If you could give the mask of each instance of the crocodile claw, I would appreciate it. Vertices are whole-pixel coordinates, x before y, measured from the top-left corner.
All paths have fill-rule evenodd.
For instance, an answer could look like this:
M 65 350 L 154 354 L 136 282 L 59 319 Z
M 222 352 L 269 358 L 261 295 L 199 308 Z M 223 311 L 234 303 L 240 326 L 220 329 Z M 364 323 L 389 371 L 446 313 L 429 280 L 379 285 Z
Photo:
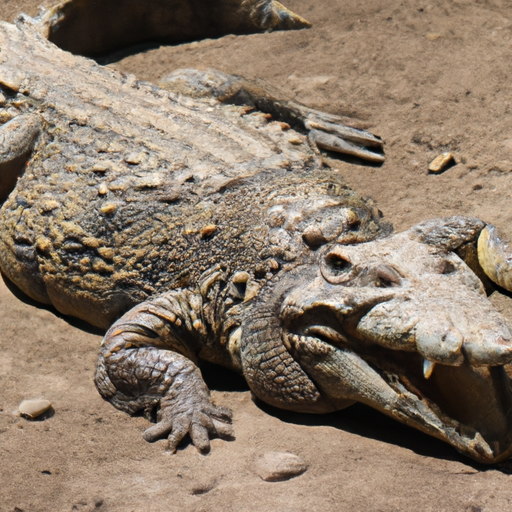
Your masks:
M 309 139 L 322 149 L 356 157 L 369 162 L 381 164 L 385 161 L 385 157 L 383 153 L 383 143 L 381 138 L 367 131 L 351 127 L 341 124 L 341 119 L 337 116 L 327 114 L 309 109 L 309 112 L 304 122 L 305 129 L 309 130 Z
M 231 425 L 232 411 L 224 407 L 215 406 L 208 401 L 204 399 L 202 403 L 196 403 L 191 406 L 184 406 L 178 407 L 174 404 L 164 404 L 159 411 L 157 419 L 159 423 L 145 430 L 143 437 L 147 442 L 153 442 L 166 436 L 168 440 L 168 449 L 169 453 L 175 453 L 178 446 L 185 436 L 189 434 L 192 442 L 201 453 L 208 453 L 210 449 L 210 437 L 216 435 L 224 439 L 234 439 L 234 432 Z

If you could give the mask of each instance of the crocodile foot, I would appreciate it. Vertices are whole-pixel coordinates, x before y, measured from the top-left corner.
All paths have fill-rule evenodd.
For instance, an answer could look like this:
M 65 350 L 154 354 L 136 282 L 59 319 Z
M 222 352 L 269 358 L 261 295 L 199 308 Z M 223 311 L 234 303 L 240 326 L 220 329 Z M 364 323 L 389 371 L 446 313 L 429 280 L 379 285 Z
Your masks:
M 321 149 L 356 157 L 374 163 L 383 163 L 385 159 L 383 152 L 383 143 L 381 138 L 367 131 L 347 126 L 342 123 L 342 118 L 334 115 L 300 106 L 300 108 L 304 113 L 304 126 L 309 132 L 309 138 L 313 142 Z
M 283 100 L 279 91 L 273 89 L 266 84 L 247 80 L 242 77 L 225 73 L 212 68 L 206 70 L 186 69 L 177 69 L 161 79 L 159 86 L 168 90 L 196 98 L 213 98 L 224 104 L 243 105 L 270 115 L 272 119 L 284 122 L 301 132 L 307 133 L 309 141 L 312 147 L 343 154 L 376 164 L 382 164 L 385 160 L 383 149 L 383 142 L 381 138 L 367 131 L 345 125 L 342 117 L 310 108 L 293 101 Z
M 234 439 L 234 432 L 231 424 L 232 412 L 227 408 L 213 405 L 208 397 L 192 397 L 192 400 L 186 400 L 183 395 L 176 397 L 167 397 L 161 400 L 160 407 L 157 417 L 157 424 L 149 428 L 144 432 L 143 437 L 146 441 L 151 442 L 167 437 L 168 441 L 168 449 L 171 453 L 175 453 L 178 445 L 188 433 L 193 444 L 202 454 L 210 451 L 210 437 L 215 435 L 224 439 Z

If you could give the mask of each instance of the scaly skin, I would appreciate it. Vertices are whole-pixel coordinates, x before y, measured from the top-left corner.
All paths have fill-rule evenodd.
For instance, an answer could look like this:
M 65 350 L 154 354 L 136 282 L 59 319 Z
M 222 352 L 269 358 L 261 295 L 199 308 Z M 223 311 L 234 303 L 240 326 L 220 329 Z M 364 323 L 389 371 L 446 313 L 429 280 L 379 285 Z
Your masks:
M 101 395 L 121 410 L 158 420 L 143 436 L 148 442 L 166 436 L 173 452 L 187 433 L 200 451 L 208 451 L 210 436 L 233 437 L 230 411 L 213 404 L 198 367 L 203 359 L 243 373 L 255 395 L 273 405 L 292 410 L 317 413 L 339 410 L 359 400 L 405 423 L 444 440 L 477 461 L 497 462 L 512 452 L 512 392 L 502 365 L 512 360 L 512 336 L 504 320 L 488 303 L 481 283 L 454 252 L 473 247 L 485 223 L 463 217 L 439 219 L 393 236 L 372 203 L 346 187 L 337 173 L 322 166 L 318 146 L 377 161 L 383 160 L 380 138 L 342 126 L 339 119 L 275 97 L 239 79 L 210 70 L 204 73 L 188 70 L 169 76 L 163 89 L 101 67 L 89 60 L 64 52 L 40 36 L 54 24 L 78 23 L 84 8 L 85 34 L 96 4 L 94 0 L 70 0 L 36 21 L 22 17 L 17 26 L 0 24 L 0 193 L 7 197 L 0 211 L 0 268 L 5 275 L 31 297 L 108 330 L 101 346 L 95 380 Z M 258 22 L 267 23 L 267 13 L 282 8 L 275 2 L 232 2 L 230 6 L 260 6 Z M 244 98 L 276 119 L 242 106 L 222 104 Z
M 92 62 L 65 54 L 39 38 L 40 55 L 30 53 L 23 33 L 5 25 L 1 53 L 5 103 L 0 115 L 7 119 L 21 113 L 43 126 L 34 153 L 16 189 L 3 206 L 3 235 L 0 242 L 4 273 L 34 299 L 54 305 L 62 313 L 73 315 L 106 329 L 119 315 L 144 299 L 174 287 L 194 283 L 202 272 L 218 262 L 228 266 L 232 254 L 237 254 L 237 262 L 229 271 L 242 270 L 262 276 L 280 266 L 271 255 L 285 252 L 284 261 L 299 260 L 306 249 L 300 240 L 301 226 L 292 227 L 293 241 L 270 242 L 271 231 L 266 212 L 280 201 L 280 197 L 270 198 L 280 188 L 284 197 L 299 191 L 302 196 L 325 197 L 328 202 L 369 210 L 368 217 L 376 220 L 376 213 L 351 191 L 345 190 L 341 180 L 317 168 L 317 157 L 303 136 L 269 122 L 260 114 L 241 117 L 241 107 L 220 106 L 209 113 L 209 102 L 188 100 L 97 66 Z M 62 69 L 60 81 L 55 79 L 55 70 L 67 60 L 74 70 L 71 83 Z M 374 236 L 380 230 L 373 219 L 362 230 L 361 240 Z M 22 82 L 28 96 L 14 91 Z M 304 141 L 298 146 L 288 142 L 293 136 Z M 13 56 L 18 54 L 22 60 L 18 66 Z

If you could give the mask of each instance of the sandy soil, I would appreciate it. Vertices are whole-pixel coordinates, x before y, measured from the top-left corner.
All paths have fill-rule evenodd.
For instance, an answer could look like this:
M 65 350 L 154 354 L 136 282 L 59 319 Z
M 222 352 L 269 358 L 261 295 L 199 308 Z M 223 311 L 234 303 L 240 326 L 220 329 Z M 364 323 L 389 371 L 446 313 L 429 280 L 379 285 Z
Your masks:
M 512 462 L 489 468 L 473 464 L 442 443 L 400 425 L 360 405 L 322 418 L 288 414 L 253 403 L 246 385 L 237 378 L 206 375 L 216 403 L 232 407 L 237 438 L 232 442 L 213 440 L 211 454 L 201 457 L 191 445 L 170 456 L 164 452 L 164 443 L 146 444 L 140 435 L 148 423 L 142 418 L 131 419 L 100 399 L 91 380 L 101 334 L 77 328 L 51 312 L 20 302 L 0 283 L 0 510 L 5 511 L 312 511 L 461 511 L 476 512 L 510 510 L 512 506 Z M 381 169 L 342 163 L 336 164 L 352 187 L 373 198 L 398 231 L 423 219 L 454 214 L 471 214 L 496 224 L 506 233 L 511 233 L 512 127 L 510 120 L 512 84 L 512 3 L 499 0 L 315 0 L 287 0 L 285 4 L 313 22 L 312 30 L 224 38 L 158 49 L 124 59 L 115 66 L 151 81 L 178 67 L 209 67 L 264 80 L 283 91 L 284 96 L 327 111 L 354 117 L 385 139 L 387 160 Z M 254 458 L 269 450 L 290 451 L 304 458 L 310 469 L 300 477 L 281 483 L 265 483 L 254 472 Z M 17 406 L 24 398 L 45 397 L 52 401 L 56 413 L 45 421 L 29 422 L 16 416 Z M 35 14 L 40 0 L 1 0 L 0 18 L 11 21 L 19 11 Z M 450 149 L 459 163 L 442 175 L 428 175 L 427 165 L 435 156 Z M 512 300 L 495 292 L 491 300 L 512 319 Z

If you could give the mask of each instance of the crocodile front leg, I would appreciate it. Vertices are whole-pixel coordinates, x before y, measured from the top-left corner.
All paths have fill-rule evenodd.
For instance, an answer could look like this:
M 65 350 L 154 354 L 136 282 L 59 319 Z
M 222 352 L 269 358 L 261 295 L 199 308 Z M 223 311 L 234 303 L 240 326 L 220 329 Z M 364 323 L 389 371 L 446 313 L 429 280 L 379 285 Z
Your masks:
M 175 452 L 178 445 L 188 433 L 193 443 L 201 452 L 207 452 L 210 447 L 209 437 L 215 435 L 224 438 L 232 438 L 231 411 L 227 408 L 216 406 L 212 403 L 209 391 L 195 362 L 205 330 L 201 315 L 201 298 L 187 291 L 176 290 L 145 302 L 133 308 L 112 326 L 103 340 L 98 360 L 95 381 L 100 394 L 117 408 L 132 415 L 141 412 L 148 418 L 157 410 L 157 424 L 147 429 L 143 437 L 151 442 L 166 436 L 170 452 Z

